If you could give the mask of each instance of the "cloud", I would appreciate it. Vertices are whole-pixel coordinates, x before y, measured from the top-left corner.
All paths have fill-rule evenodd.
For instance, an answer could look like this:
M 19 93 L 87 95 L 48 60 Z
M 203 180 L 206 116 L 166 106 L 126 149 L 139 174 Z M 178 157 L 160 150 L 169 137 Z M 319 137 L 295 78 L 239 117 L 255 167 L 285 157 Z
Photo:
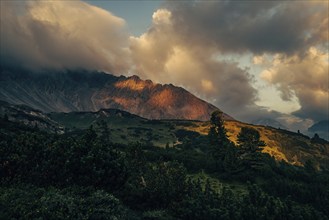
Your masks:
M 165 9 L 158 9 L 158 10 L 154 12 L 152 16 L 153 22 L 154 24 L 159 25 L 164 24 L 166 25 L 171 24 L 171 12 Z
M 278 122 L 278 123 L 277 125 L 273 124 L 274 125 L 269 124 L 270 126 L 279 127 L 282 129 L 287 129 L 296 132 L 299 130 L 303 133 L 307 133 L 308 128 L 314 124 L 314 123 L 313 119 L 303 118 L 289 114 L 283 113 L 269 109 L 264 107 L 256 106 L 248 106 L 242 113 L 238 114 L 242 121 L 249 122 L 247 123 L 257 124 L 262 121 L 267 123 L 265 125 L 269 122 Z M 280 124 L 283 126 L 278 126 L 278 124 Z
M 298 98 L 301 108 L 292 114 L 304 118 L 309 118 L 317 121 L 329 118 L 329 83 L 328 74 L 329 68 L 328 63 L 329 53 L 322 52 L 314 47 L 311 47 L 305 54 L 303 58 L 296 56 L 287 57 L 279 54 L 273 58 L 271 67 L 270 67 L 262 72 L 261 77 L 269 83 L 275 85 L 280 92 L 283 100 L 290 100 L 295 96 Z
M 219 1 L 195 1 L 191 2 L 181 1 L 168 1 L 163 9 L 156 11 L 153 16 L 153 23 L 150 29 L 140 37 L 131 37 L 131 48 L 133 62 L 138 73 L 145 78 L 150 78 L 161 83 L 172 83 L 183 86 L 198 96 L 211 102 L 241 120 L 250 121 L 259 117 L 277 119 L 289 126 L 296 127 L 303 123 L 308 126 L 309 122 L 326 116 L 328 99 L 325 90 L 320 90 L 314 86 L 309 86 L 308 90 L 298 89 L 304 82 L 307 87 L 311 82 L 305 82 L 305 75 L 298 74 L 307 70 L 302 66 L 287 67 L 289 71 L 294 71 L 293 78 L 283 79 L 287 72 L 281 74 L 277 72 L 268 76 L 279 78 L 273 81 L 266 81 L 278 87 L 284 100 L 290 100 L 296 95 L 302 107 L 294 116 L 288 116 L 256 105 L 255 102 L 258 98 L 258 94 L 253 85 L 254 79 L 248 71 L 242 68 L 236 63 L 222 59 L 227 55 L 239 55 L 248 53 L 254 55 L 253 64 L 260 65 L 268 70 L 268 58 L 274 55 L 283 57 L 274 61 L 274 63 L 286 58 L 286 65 L 295 59 L 304 60 L 309 56 L 309 48 L 316 47 L 320 50 L 326 49 L 328 45 L 328 2 L 311 2 L 267 1 L 263 2 Z M 319 76 L 310 76 L 312 63 L 313 67 L 317 61 L 308 59 L 307 71 L 306 75 L 312 78 L 315 85 L 319 79 L 324 83 L 328 82 Z M 327 69 L 324 65 L 321 77 Z
M 318 1 L 314 2 L 306 1 L 212 1 L 204 1 L 180 2 L 168 1 L 167 8 L 171 13 L 174 29 L 181 34 L 190 45 L 199 44 L 207 45 L 210 47 L 214 47 L 223 52 L 229 52 L 238 53 L 247 51 L 258 54 L 266 53 L 282 53 L 291 54 L 299 52 L 315 44 L 327 44 L 328 40 L 328 2 L 324 1 Z
M 246 70 L 239 68 L 237 63 L 221 61 L 216 58 L 219 56 L 218 51 L 206 45 L 200 44 L 191 45 L 174 27 L 171 12 L 165 9 L 160 9 L 153 14 L 153 24 L 149 31 L 139 37 L 131 37 L 131 50 L 133 62 L 136 64 L 136 72 L 144 78 L 150 78 L 158 82 L 165 83 L 173 83 L 184 87 L 200 97 L 212 102 L 217 106 L 221 106 L 224 111 L 233 112 L 233 109 L 237 109 L 254 103 L 257 93 L 251 84 L 252 78 Z
M 127 72 L 130 65 L 129 60 L 124 57 L 129 57 L 128 42 L 129 37 L 125 30 L 125 21 L 102 9 L 90 5 L 80 1 L 30 1 L 17 3 L 8 1 L 1 1 L 1 47 L 0 56 L 3 64 L 10 65 L 20 65 L 31 68 L 80 68 L 105 70 L 114 73 L 118 73 Z
M 302 122 L 297 117 L 316 119 L 328 116 L 328 88 L 324 85 L 329 81 L 324 73 L 328 70 L 328 62 L 324 62 L 323 50 L 328 48 L 328 2 L 324 1 L 206 1 L 167 1 L 162 8 L 154 12 L 150 29 L 140 36 L 129 36 L 125 29 L 125 21 L 107 11 L 80 1 L 29 1 L 24 4 L 13 1 L 1 1 L 0 34 L 0 56 L 2 64 L 20 65 L 32 68 L 79 68 L 103 70 L 116 74 L 137 74 L 146 79 L 150 79 L 162 83 L 171 83 L 182 86 L 198 96 L 211 102 L 238 119 L 248 121 L 262 117 Z M 253 65 L 259 65 L 266 69 L 262 73 L 262 78 L 279 89 L 282 99 L 289 100 L 296 96 L 302 108 L 295 113 L 294 120 L 277 112 L 255 105 L 259 94 L 253 86 L 255 79 L 248 69 L 242 68 L 240 63 L 224 60 L 226 56 L 233 56 L 248 54 L 254 55 Z

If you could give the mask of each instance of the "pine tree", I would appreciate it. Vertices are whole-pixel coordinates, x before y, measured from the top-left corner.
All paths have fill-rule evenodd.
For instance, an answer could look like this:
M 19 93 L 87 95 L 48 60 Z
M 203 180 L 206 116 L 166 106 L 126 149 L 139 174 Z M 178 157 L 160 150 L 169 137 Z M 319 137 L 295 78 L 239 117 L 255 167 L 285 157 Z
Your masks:
M 260 159 L 260 153 L 262 150 L 266 145 L 264 141 L 260 140 L 260 135 L 258 131 L 256 129 L 248 127 L 242 127 L 240 133 L 238 134 L 238 138 L 237 142 L 239 147 L 240 159 L 242 159 L 246 165 L 252 168 L 256 168 L 256 169 L 263 164 Z
M 85 132 L 82 138 L 87 146 L 88 145 L 89 145 L 95 141 L 97 137 L 97 135 L 93 127 L 93 125 L 90 125 L 90 126 Z
M 224 126 L 223 114 L 224 113 L 218 110 L 214 112 L 213 112 L 211 116 L 211 121 L 210 119 L 211 125 L 210 130 L 208 134 L 211 146 L 211 153 L 216 162 L 217 167 L 222 168 L 223 168 L 223 163 L 227 154 L 228 149 L 234 147 L 234 144 L 228 139 L 227 132 Z
M 110 141 L 110 133 L 107 123 L 103 120 L 101 120 L 99 124 L 101 131 L 100 139 L 106 143 L 109 143 Z

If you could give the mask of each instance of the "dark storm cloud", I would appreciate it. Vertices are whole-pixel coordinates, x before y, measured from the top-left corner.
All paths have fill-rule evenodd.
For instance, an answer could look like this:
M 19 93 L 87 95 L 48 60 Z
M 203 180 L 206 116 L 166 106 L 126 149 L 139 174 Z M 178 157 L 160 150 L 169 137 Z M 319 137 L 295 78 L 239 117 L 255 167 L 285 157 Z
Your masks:
M 169 1 L 166 6 L 172 13 L 172 20 L 176 31 L 180 33 L 189 44 L 207 44 L 222 51 L 229 52 L 239 52 L 250 51 L 254 53 L 262 53 L 266 52 L 275 53 L 280 52 L 289 54 L 299 52 L 325 38 L 323 20 L 327 15 L 328 12 L 325 4 L 314 2 L 297 1 L 293 2 L 287 1 L 209 1 L 177 2 Z

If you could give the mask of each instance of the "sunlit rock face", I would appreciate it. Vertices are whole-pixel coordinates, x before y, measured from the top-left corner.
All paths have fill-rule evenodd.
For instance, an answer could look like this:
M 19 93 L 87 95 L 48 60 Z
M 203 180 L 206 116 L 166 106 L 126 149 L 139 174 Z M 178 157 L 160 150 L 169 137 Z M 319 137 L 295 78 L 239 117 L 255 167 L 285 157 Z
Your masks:
M 151 119 L 175 119 L 208 120 L 211 113 L 218 108 L 198 98 L 182 88 L 171 85 L 163 85 L 154 83 L 150 80 L 141 80 L 138 76 L 126 77 L 122 76 L 118 77 L 108 74 L 97 72 L 74 71 L 38 73 L 40 74 L 19 70 L 8 70 L 2 69 L 0 76 L 0 100 L 15 104 L 24 104 L 45 112 L 95 111 L 104 108 L 114 108 L 124 110 L 143 117 Z M 224 114 L 224 119 L 232 119 L 229 115 Z

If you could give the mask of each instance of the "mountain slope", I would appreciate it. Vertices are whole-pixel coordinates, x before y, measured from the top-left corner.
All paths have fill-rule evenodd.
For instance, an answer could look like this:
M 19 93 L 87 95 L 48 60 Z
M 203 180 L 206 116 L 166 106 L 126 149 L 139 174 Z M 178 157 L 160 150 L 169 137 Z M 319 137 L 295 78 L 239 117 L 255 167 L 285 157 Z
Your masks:
M 101 122 L 105 122 L 110 131 L 110 140 L 116 143 L 126 143 L 138 141 L 142 143 L 151 143 L 156 146 L 160 147 L 164 147 L 168 144 L 170 146 L 178 146 L 179 144 L 192 143 L 202 149 L 202 145 L 208 146 L 209 144 L 207 137 L 210 127 L 210 122 L 206 122 L 182 120 L 149 120 L 124 112 L 112 109 L 103 109 L 97 112 L 81 112 L 59 113 L 50 113 L 48 115 L 52 120 L 64 125 L 69 131 L 75 128 L 82 129 L 88 128 L 92 124 L 96 130 L 101 130 Z M 263 152 L 272 156 L 279 161 L 283 160 L 291 164 L 299 165 L 303 165 L 309 160 L 315 161 L 319 167 L 329 168 L 329 142 L 322 139 L 322 141 L 316 141 L 303 134 L 275 128 L 267 126 L 247 124 L 237 121 L 226 121 L 225 126 L 230 139 L 236 143 L 238 134 L 242 127 L 251 127 L 259 131 L 262 139 L 268 145 L 264 148 Z
M 24 105 L 15 105 L 2 101 L 0 101 L 0 117 L 2 118 L 6 118 L 6 120 L 14 122 L 18 122 L 23 124 L 29 127 L 34 127 L 44 131 L 55 133 L 63 133 L 65 128 L 58 123 L 47 116 L 47 115 L 40 111 Z
M 128 77 L 122 76 L 118 77 L 108 74 L 96 72 L 76 71 L 54 72 L 48 72 L 45 74 L 38 74 L 20 70 L 15 70 L 1 69 L 0 78 L 0 99 L 13 104 L 24 104 L 45 112 L 95 111 L 103 108 L 107 109 L 112 108 L 124 110 L 137 115 L 150 119 L 179 119 L 208 120 L 210 113 L 218 108 L 198 98 L 182 88 L 171 85 L 163 85 L 154 83 L 149 80 L 144 81 L 136 76 Z M 225 114 L 226 119 L 232 119 L 231 117 Z
M 210 127 L 210 121 L 206 122 L 183 120 L 149 120 L 127 112 L 115 109 L 102 109 L 96 112 L 76 112 L 62 113 L 56 112 L 45 114 L 39 111 L 26 106 L 18 105 L 13 105 L 2 101 L 0 104 L 0 115 L 2 119 L 7 114 L 9 121 L 24 123 L 32 128 L 37 125 L 39 129 L 51 132 L 62 133 L 79 132 L 92 126 L 96 129 L 97 133 L 101 135 L 105 127 L 107 127 L 109 139 L 114 143 L 123 144 L 127 144 L 133 142 L 138 142 L 148 145 L 153 145 L 158 147 L 173 146 L 178 146 L 181 144 L 192 143 L 197 147 L 201 149 L 209 146 L 207 135 Z M 259 131 L 262 139 L 267 145 L 262 152 L 269 154 L 279 161 L 283 160 L 291 164 L 302 165 L 310 160 L 315 162 L 319 168 L 329 168 L 329 142 L 322 139 L 312 139 L 300 133 L 296 133 L 281 129 L 276 129 L 272 127 L 266 126 L 248 124 L 236 121 L 226 121 L 225 126 L 230 139 L 236 143 L 238 134 L 242 127 L 251 127 Z
M 269 126 L 255 125 L 245 123 L 237 121 L 225 121 L 225 127 L 230 140 L 237 144 L 237 137 L 242 127 L 251 127 L 259 131 L 261 138 L 267 145 L 262 152 L 267 153 L 272 156 L 277 160 L 281 161 L 282 160 L 295 165 L 304 165 L 307 161 L 312 160 L 320 167 L 328 169 L 329 167 L 329 142 L 322 139 L 319 141 L 314 140 L 305 135 L 281 129 L 277 129 Z M 202 135 L 207 135 L 210 128 L 210 122 L 194 122 L 181 127 L 186 130 L 197 132 Z
M 321 121 L 320 121 L 311 126 L 308 130 L 312 132 L 329 132 L 329 120 L 323 120 Z

